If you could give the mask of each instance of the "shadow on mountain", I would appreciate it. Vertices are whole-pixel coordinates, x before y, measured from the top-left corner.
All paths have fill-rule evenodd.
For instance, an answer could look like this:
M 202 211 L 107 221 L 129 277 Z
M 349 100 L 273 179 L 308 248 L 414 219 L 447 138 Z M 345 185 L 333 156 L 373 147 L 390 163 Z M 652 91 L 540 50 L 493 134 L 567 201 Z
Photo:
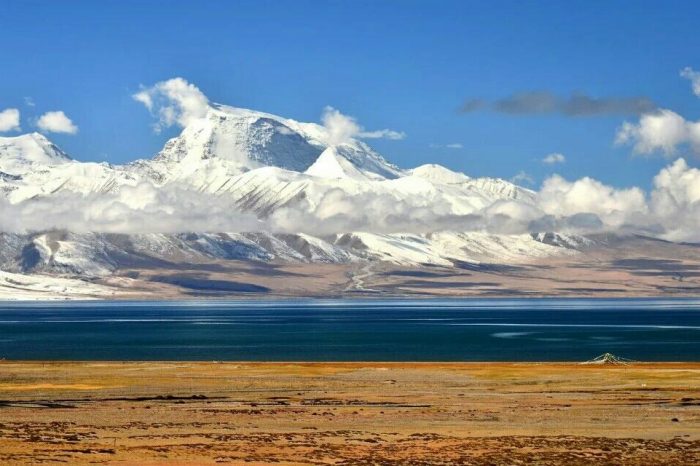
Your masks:
M 418 270 L 395 270 L 381 273 L 381 276 L 390 277 L 392 276 L 401 277 L 432 278 L 437 278 L 450 277 L 458 274 L 453 273 L 443 273 L 433 272 Z M 462 274 L 464 277 L 470 274 Z
M 455 267 L 464 270 L 468 270 L 477 272 L 496 273 L 504 273 L 521 272 L 527 270 L 527 267 L 513 265 L 489 263 L 474 263 L 461 261 L 452 259 L 452 261 Z
M 631 274 L 641 276 L 662 276 L 673 277 L 679 280 L 691 277 L 700 277 L 700 265 L 694 264 L 686 264 L 679 260 L 673 259 L 662 259 L 641 258 L 637 259 L 621 259 L 611 262 L 614 267 L 630 271 Z
M 249 283 L 220 280 L 211 279 L 195 275 L 181 274 L 176 274 L 172 275 L 167 275 L 153 276 L 150 280 L 155 282 L 171 284 L 186 289 L 204 293 L 266 293 L 271 290 L 266 287 Z
M 424 280 L 407 280 L 395 285 L 398 287 L 418 287 L 438 289 L 450 289 L 488 287 L 499 287 L 502 285 L 496 282 L 443 282 Z

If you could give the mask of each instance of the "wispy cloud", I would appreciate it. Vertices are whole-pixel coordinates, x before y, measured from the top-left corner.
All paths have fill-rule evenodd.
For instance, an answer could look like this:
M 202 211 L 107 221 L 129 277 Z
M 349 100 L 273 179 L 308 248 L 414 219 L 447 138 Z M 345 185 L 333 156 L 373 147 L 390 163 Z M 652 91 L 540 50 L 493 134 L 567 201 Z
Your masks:
M 434 148 L 439 148 L 456 149 L 460 149 L 464 148 L 463 144 L 461 143 L 454 143 L 442 144 L 434 143 L 429 145 L 429 147 Z
M 546 155 L 542 160 L 543 163 L 548 164 L 556 164 L 565 163 L 566 159 L 566 158 L 563 154 L 559 153 L 553 153 Z
M 522 170 L 519 172 L 510 179 L 511 182 L 515 184 L 533 186 L 535 182 L 531 175 Z
M 18 109 L 14 108 L 8 108 L 0 112 L 0 132 L 15 131 L 20 130 L 20 113 Z
M 78 132 L 78 128 L 68 116 L 62 111 L 50 111 L 41 115 L 37 121 L 37 126 L 41 131 L 57 133 L 75 134 Z
M 483 99 L 477 98 L 467 99 L 460 107 L 459 110 L 460 113 L 469 113 L 488 108 L 490 104 L 489 102 Z
M 349 141 L 353 138 L 364 138 L 373 139 L 382 138 L 394 140 L 405 139 L 405 133 L 389 129 L 384 129 L 371 131 L 367 131 L 357 122 L 356 118 L 344 114 L 330 106 L 325 107 L 321 117 L 321 121 L 327 133 L 330 144 L 335 145 L 341 144 Z
M 680 76 L 687 79 L 691 81 L 692 89 L 693 93 L 700 98 L 700 72 L 696 71 L 689 67 L 685 67 L 680 73 Z
M 358 134 L 358 137 L 362 138 L 373 139 L 381 139 L 400 140 L 405 138 L 406 134 L 403 132 L 387 129 L 381 129 L 383 130 L 367 131 L 363 131 Z
M 642 96 L 636 97 L 605 97 L 599 98 L 580 93 L 575 93 L 565 97 L 558 96 L 548 91 L 530 91 L 518 93 L 499 99 L 491 101 L 480 98 L 466 100 L 460 108 L 460 113 L 468 113 L 485 110 L 512 115 L 533 115 L 557 114 L 569 117 L 578 117 L 612 115 L 638 115 L 652 110 L 657 107 L 650 98 Z

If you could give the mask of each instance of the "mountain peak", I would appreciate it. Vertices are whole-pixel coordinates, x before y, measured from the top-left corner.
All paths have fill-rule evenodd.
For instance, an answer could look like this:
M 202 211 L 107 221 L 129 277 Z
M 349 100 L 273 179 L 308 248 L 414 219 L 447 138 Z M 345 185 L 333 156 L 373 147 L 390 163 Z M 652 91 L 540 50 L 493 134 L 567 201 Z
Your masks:
M 334 145 L 325 127 L 315 123 L 305 123 L 262 112 L 216 104 L 211 104 L 205 116 L 194 120 L 187 125 L 179 136 L 168 141 L 163 149 L 154 159 L 158 162 L 185 164 L 192 170 L 208 159 L 219 159 L 242 172 L 267 166 L 272 166 L 303 173 L 316 163 L 322 153 Z M 362 173 L 370 172 L 382 178 L 395 178 L 401 172 L 363 142 L 351 138 L 335 148 L 333 154 L 345 160 L 344 164 L 348 170 L 353 166 Z
M 364 180 L 366 181 L 369 177 L 350 162 L 339 154 L 336 146 L 331 146 L 326 149 L 311 166 L 304 172 L 308 175 L 325 178 Z
M 302 135 L 283 123 L 280 118 L 258 112 L 221 106 L 215 106 L 210 108 L 205 117 L 194 121 L 184 128 L 179 136 L 170 140 L 156 157 L 156 160 L 194 164 L 199 161 L 214 158 L 222 159 L 245 170 L 253 169 L 265 166 L 274 166 L 296 171 L 305 171 L 325 149 L 321 146 L 313 144 Z
M 454 184 L 463 183 L 470 180 L 470 178 L 462 173 L 456 172 L 437 164 L 425 164 L 411 170 L 411 174 L 414 176 L 426 179 L 432 182 L 442 184 Z
M 23 171 L 28 166 L 35 164 L 51 166 L 65 163 L 71 161 L 70 157 L 43 135 L 36 132 L 11 137 L 0 137 L 0 168 L 2 171 L 11 172 Z

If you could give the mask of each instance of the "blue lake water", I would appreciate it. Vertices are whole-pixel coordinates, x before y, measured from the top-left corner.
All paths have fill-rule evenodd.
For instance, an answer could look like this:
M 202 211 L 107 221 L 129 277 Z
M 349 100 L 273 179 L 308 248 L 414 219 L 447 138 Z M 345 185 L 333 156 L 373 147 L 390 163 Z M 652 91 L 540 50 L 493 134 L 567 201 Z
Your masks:
M 0 303 L 0 357 L 16 360 L 205 360 L 338 361 L 584 361 L 605 352 L 632 359 L 646 361 L 700 361 L 700 300 L 623 299 L 619 300 L 543 299 L 492 299 L 488 300 L 304 301 L 257 301 L 33 303 Z

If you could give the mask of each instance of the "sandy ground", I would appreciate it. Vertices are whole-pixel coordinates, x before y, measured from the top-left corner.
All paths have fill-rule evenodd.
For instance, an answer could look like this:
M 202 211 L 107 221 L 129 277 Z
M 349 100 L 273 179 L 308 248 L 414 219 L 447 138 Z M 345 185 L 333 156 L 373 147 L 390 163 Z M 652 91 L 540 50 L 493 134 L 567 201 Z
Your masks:
M 700 364 L 637 364 L 626 366 L 586 366 L 567 364 L 320 363 L 316 364 L 258 363 L 31 363 L 0 361 L 0 464 L 232 464 L 440 465 L 589 464 L 700 464 Z

